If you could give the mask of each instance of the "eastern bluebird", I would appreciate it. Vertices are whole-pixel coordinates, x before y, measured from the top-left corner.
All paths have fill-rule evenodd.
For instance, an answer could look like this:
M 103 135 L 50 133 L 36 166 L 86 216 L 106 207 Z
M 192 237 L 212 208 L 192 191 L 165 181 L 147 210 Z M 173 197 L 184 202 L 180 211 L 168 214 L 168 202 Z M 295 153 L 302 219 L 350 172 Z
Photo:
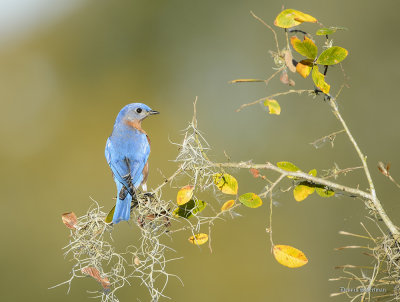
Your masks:
M 141 127 L 141 121 L 150 115 L 158 114 L 159 112 L 152 110 L 147 105 L 139 103 L 133 103 L 125 106 L 119 113 L 117 117 L 111 134 L 106 143 L 105 154 L 106 159 L 112 171 L 114 180 L 116 184 L 118 193 L 117 200 L 113 217 L 113 223 L 116 224 L 122 220 L 128 221 L 130 217 L 130 209 L 132 198 L 135 193 L 135 189 L 142 185 L 143 190 L 147 191 L 146 183 L 148 172 L 148 159 L 150 151 L 150 141 L 146 133 Z

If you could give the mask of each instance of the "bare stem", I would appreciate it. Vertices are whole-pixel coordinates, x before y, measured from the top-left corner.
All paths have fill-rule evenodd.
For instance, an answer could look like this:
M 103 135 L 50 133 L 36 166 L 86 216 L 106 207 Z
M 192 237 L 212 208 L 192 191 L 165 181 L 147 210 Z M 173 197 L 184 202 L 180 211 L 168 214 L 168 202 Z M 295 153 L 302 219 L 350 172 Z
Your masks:
M 277 35 L 274 29 L 268 24 L 259 17 L 255 15 L 252 11 L 250 11 L 251 15 L 257 20 L 263 24 L 265 26 L 271 30 L 274 35 L 274 37 L 277 49 L 278 54 L 280 55 L 280 51 L 279 46 Z
M 254 105 L 268 99 L 279 96 L 294 93 L 301 94 L 305 92 L 313 93 L 315 91 L 313 90 L 308 90 L 310 89 L 302 90 L 294 90 L 292 89 L 287 91 L 273 94 L 269 96 L 261 98 L 257 100 L 250 103 L 244 104 L 243 104 L 235 111 L 237 112 L 241 111 L 244 108 L 249 106 Z
M 350 131 L 346 123 L 339 112 L 338 107 L 334 99 L 330 99 L 330 104 L 333 112 L 342 125 L 355 149 L 362 163 L 369 186 L 371 194 L 369 200 L 370 199 L 379 215 L 382 219 L 385 224 L 396 239 L 400 239 L 400 231 L 393 223 L 387 215 L 376 195 L 376 192 L 368 166 L 366 156 L 362 152 Z

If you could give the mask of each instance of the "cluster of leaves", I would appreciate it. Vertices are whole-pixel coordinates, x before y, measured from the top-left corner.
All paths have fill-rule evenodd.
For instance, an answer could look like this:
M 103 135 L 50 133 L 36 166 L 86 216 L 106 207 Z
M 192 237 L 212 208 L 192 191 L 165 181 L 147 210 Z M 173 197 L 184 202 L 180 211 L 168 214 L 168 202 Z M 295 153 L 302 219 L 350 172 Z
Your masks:
M 250 192 L 238 196 L 238 183 L 235 177 L 227 173 L 216 173 L 213 177 L 214 184 L 218 190 L 227 195 L 236 195 L 238 201 L 245 206 L 251 208 L 256 208 L 262 206 L 262 200 L 257 194 Z M 207 204 L 206 202 L 195 197 L 194 194 L 195 186 L 191 185 L 186 185 L 179 190 L 177 194 L 177 206 L 173 212 L 173 216 L 180 218 L 189 219 L 195 216 L 201 212 L 206 208 Z M 208 241 L 208 235 L 204 233 L 193 234 L 189 239 L 190 242 L 196 245 L 202 245 Z M 221 212 L 227 211 L 231 209 L 235 206 L 235 200 L 231 199 L 224 203 L 221 208 Z
M 303 78 L 307 78 L 311 72 L 314 84 L 325 94 L 329 94 L 330 89 L 330 85 L 325 82 L 325 78 L 326 72 L 320 73 L 318 65 L 328 66 L 338 64 L 346 58 L 348 54 L 347 50 L 338 46 L 332 46 L 324 50 L 318 57 L 318 48 L 312 39 L 311 39 L 305 35 L 302 42 L 297 36 L 292 36 L 290 40 L 293 47 L 298 53 L 306 58 L 296 63 L 296 70 Z M 287 29 L 305 22 L 317 23 L 317 19 L 307 14 L 291 9 L 286 9 L 279 14 L 276 18 L 274 24 L 279 27 Z M 332 27 L 328 28 L 322 28 L 317 30 L 316 34 L 328 36 L 329 34 L 333 34 L 339 29 L 344 29 L 341 27 Z
M 310 181 L 301 181 L 294 187 L 293 194 L 296 201 L 300 202 L 307 198 L 307 197 L 315 192 L 320 196 L 325 198 L 329 197 L 334 196 L 335 192 L 331 189 L 326 187 L 319 184 L 316 184 Z M 276 163 L 278 167 L 286 171 L 294 172 L 301 171 L 297 166 L 290 162 L 283 161 Z M 313 169 L 308 172 L 309 175 L 316 177 L 317 175 L 317 169 Z M 289 176 L 287 178 L 293 178 L 295 177 Z
M 314 90 L 315 93 L 321 92 L 329 96 L 330 86 L 325 80 L 326 74 L 329 66 L 341 63 L 348 56 L 348 51 L 342 47 L 336 46 L 332 46 L 332 41 L 328 42 L 328 36 L 346 28 L 337 26 L 325 27 L 320 28 L 314 33 L 318 36 L 325 36 L 326 40 L 323 51 L 319 54 L 319 50 L 311 35 L 301 30 L 293 30 L 292 28 L 305 22 L 314 23 L 318 23 L 317 19 L 312 16 L 293 9 L 287 9 L 279 13 L 274 22 L 275 26 L 285 29 L 286 34 L 293 32 L 299 32 L 304 34 L 303 41 L 294 35 L 290 39 L 290 43 L 293 49 L 299 54 L 304 57 L 298 61 L 293 58 L 289 43 L 286 49 L 280 50 L 279 48 L 277 53 L 273 53 L 278 70 L 282 72 L 280 79 L 281 82 L 290 86 L 294 86 L 295 82 L 289 78 L 286 69 L 299 74 L 306 79 L 310 74 L 314 84 L 317 89 Z M 267 96 L 263 101 L 264 106 L 268 108 L 270 114 L 279 115 L 281 112 L 281 108 L 277 100 Z M 257 82 L 264 82 L 267 84 L 275 75 L 276 73 L 266 80 L 258 79 L 240 79 L 234 80 L 230 83 Z
M 250 208 L 258 208 L 263 204 L 261 199 L 257 194 L 250 192 L 239 195 L 238 194 L 239 189 L 238 182 L 235 177 L 227 173 L 218 173 L 213 176 L 215 187 L 223 193 L 227 195 L 235 195 L 237 199 L 231 199 L 225 202 L 221 207 L 221 213 L 228 211 L 240 205 Z M 195 187 L 191 185 L 186 185 L 179 190 L 177 194 L 177 207 L 173 212 L 173 216 L 188 219 L 192 218 L 205 209 L 207 203 L 196 198 L 194 194 Z M 289 245 L 273 245 L 273 254 L 276 260 L 281 264 L 287 267 L 294 268 L 302 266 L 309 261 L 303 252 Z M 207 243 L 209 236 L 205 233 L 198 233 L 189 237 L 189 242 L 195 245 L 201 245 Z

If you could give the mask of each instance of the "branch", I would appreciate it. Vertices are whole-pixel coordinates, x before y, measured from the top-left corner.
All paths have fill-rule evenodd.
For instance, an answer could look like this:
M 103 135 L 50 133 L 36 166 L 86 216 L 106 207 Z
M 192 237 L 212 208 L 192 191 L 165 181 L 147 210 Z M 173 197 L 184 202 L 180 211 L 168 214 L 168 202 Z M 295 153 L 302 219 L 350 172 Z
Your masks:
M 249 106 L 254 105 L 268 99 L 279 96 L 294 93 L 301 94 L 305 92 L 313 93 L 315 91 L 313 90 L 308 90 L 310 89 L 302 90 L 294 90 L 292 89 L 287 91 L 273 94 L 269 96 L 259 99 L 250 103 L 244 104 L 243 104 L 235 111 L 237 112 L 241 111 L 244 107 L 248 107 Z
M 374 197 L 369 193 L 358 189 L 345 186 L 322 178 L 316 177 L 306 173 L 298 171 L 294 172 L 284 170 L 268 162 L 265 164 L 254 164 L 243 162 L 239 163 L 215 163 L 214 166 L 221 167 L 231 168 L 258 169 L 263 169 L 272 170 L 277 172 L 284 176 L 290 176 L 306 180 L 312 183 L 321 185 L 357 196 L 370 200 Z
M 382 219 L 385 224 L 393 235 L 396 240 L 400 238 L 400 231 L 393 223 L 387 215 L 380 202 L 377 197 L 376 192 L 369 169 L 367 163 L 366 156 L 362 152 L 341 115 L 338 109 L 338 107 L 334 99 L 330 99 L 330 104 L 333 112 L 342 125 L 355 149 L 362 163 L 369 185 L 371 194 L 369 200 L 370 199 L 379 215 Z
M 280 51 L 279 46 L 277 35 L 274 29 L 259 17 L 255 15 L 252 11 L 250 11 L 251 15 L 257 20 L 263 24 L 265 26 L 271 30 L 274 35 L 274 37 L 277 49 L 278 54 L 280 55 Z

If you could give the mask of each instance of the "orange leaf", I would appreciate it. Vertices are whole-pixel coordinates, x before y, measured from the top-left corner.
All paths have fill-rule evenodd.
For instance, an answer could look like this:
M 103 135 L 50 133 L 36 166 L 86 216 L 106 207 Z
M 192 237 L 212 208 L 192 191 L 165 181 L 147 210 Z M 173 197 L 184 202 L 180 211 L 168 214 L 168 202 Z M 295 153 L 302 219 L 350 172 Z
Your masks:
M 235 202 L 234 200 L 230 200 L 226 202 L 222 205 L 221 210 L 221 211 L 225 211 L 228 210 L 234 206 Z
M 192 198 L 194 189 L 194 186 L 192 186 L 188 185 L 183 187 L 178 191 L 177 196 L 177 204 L 180 205 L 186 204 Z
M 296 66 L 296 70 L 303 78 L 307 78 L 311 71 L 312 67 L 312 60 L 307 59 L 299 62 Z
M 293 247 L 286 245 L 276 245 L 273 247 L 273 251 L 275 259 L 281 264 L 290 268 L 295 268 L 300 267 L 306 264 L 307 264 L 308 260 L 303 252 Z
M 69 228 L 72 229 L 76 229 L 77 218 L 74 212 L 70 212 L 62 214 L 62 220 L 65 225 Z
M 85 267 L 81 269 L 82 273 L 90 276 L 97 280 L 101 284 L 104 289 L 109 289 L 110 287 L 110 282 L 108 278 L 106 277 L 102 278 L 100 275 L 100 274 L 99 270 L 93 267 Z

